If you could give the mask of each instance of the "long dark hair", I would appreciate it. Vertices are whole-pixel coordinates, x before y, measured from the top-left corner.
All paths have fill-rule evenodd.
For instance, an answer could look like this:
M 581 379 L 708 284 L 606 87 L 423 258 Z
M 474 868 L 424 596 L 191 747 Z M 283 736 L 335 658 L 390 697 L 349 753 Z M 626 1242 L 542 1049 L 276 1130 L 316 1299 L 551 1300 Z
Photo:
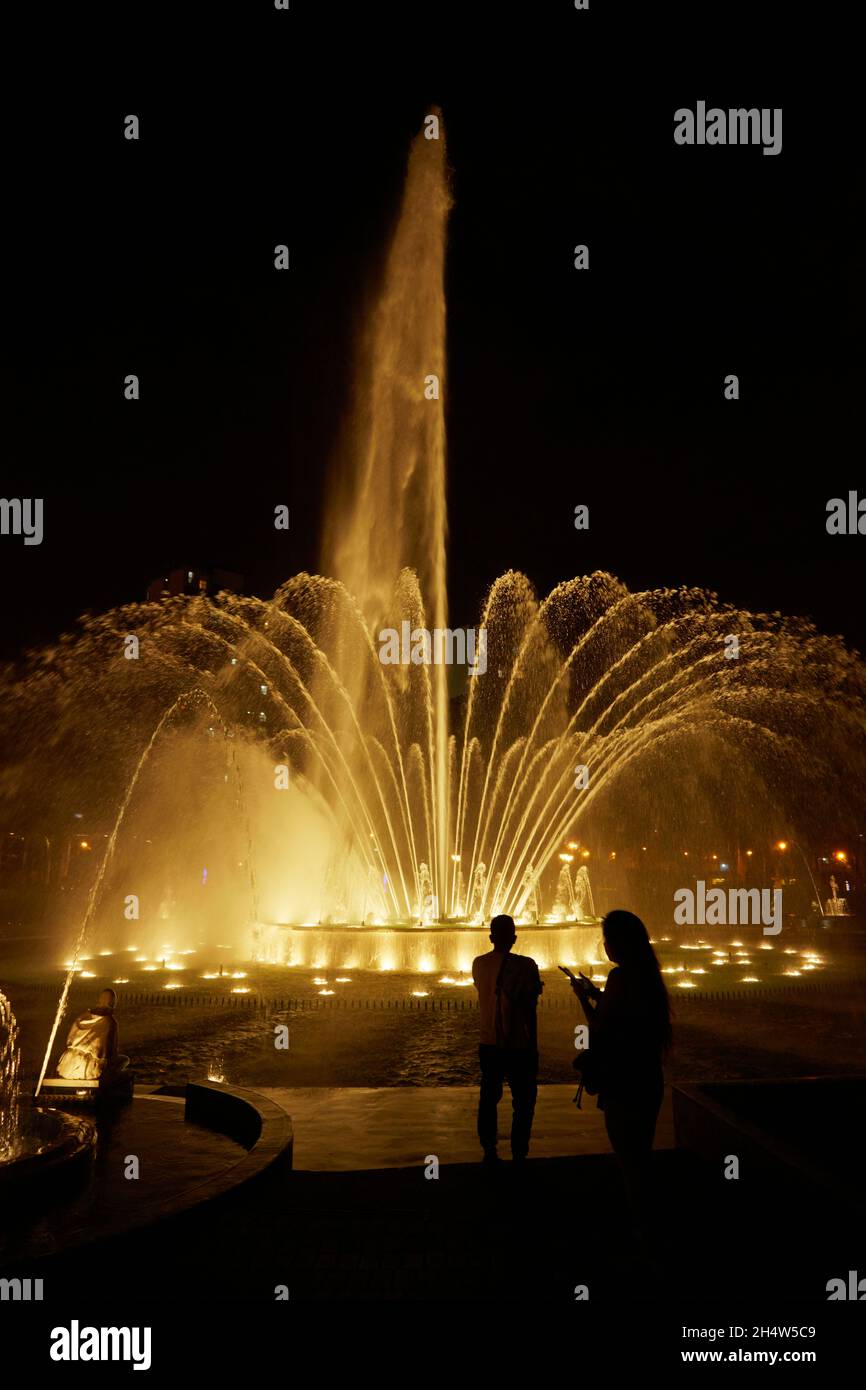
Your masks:
M 613 910 L 604 916 L 602 924 L 605 942 L 609 945 L 614 959 L 628 974 L 638 977 L 653 1016 L 665 1051 L 670 1047 L 672 1039 L 671 1008 L 669 996 L 646 927 L 639 917 L 627 910 Z

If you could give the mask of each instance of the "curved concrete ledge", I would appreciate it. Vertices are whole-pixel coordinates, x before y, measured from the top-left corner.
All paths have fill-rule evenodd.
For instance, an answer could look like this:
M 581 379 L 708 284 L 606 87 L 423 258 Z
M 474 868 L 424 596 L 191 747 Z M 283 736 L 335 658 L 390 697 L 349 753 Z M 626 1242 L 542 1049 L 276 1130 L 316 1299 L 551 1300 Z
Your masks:
M 0 1260 L 4 1270 L 30 1264 L 40 1265 L 44 1261 L 82 1247 L 107 1244 L 114 1238 L 144 1231 L 181 1218 L 204 1204 L 225 1199 L 245 1185 L 289 1172 L 292 1166 L 293 1132 L 291 1117 L 279 1104 L 253 1091 L 204 1082 L 187 1085 L 184 1121 L 226 1135 L 247 1152 L 206 1177 L 193 1177 L 188 1186 L 182 1186 L 169 1195 L 143 1202 L 134 1212 L 112 1212 L 111 1227 L 76 1227 L 60 1235 L 52 1249 L 35 1248 L 26 1240 Z M 89 1158 L 93 1153 L 94 1127 L 90 1121 L 63 1114 L 62 1119 L 84 1137 L 84 1130 L 90 1134 Z M 132 1105 L 157 1105 L 159 1100 L 142 1095 Z M 163 1103 L 180 1106 L 166 1097 Z
M 231 1168 L 208 1179 L 196 1188 L 196 1202 L 210 1200 L 233 1188 L 261 1177 L 270 1171 L 289 1172 L 293 1163 L 293 1126 L 291 1116 L 277 1103 L 255 1091 L 205 1081 L 187 1084 L 185 1096 L 185 1119 L 226 1134 L 247 1149 L 247 1155 Z
M 291 1117 L 282 1107 L 255 1091 L 204 1081 L 186 1084 L 184 1118 L 188 1122 L 225 1134 L 248 1151 L 242 1158 L 208 1177 L 197 1180 L 167 1200 L 148 1205 L 124 1230 L 134 1230 L 178 1217 L 203 1204 L 227 1196 L 240 1187 L 270 1174 L 291 1171 L 293 1155 L 293 1129 Z

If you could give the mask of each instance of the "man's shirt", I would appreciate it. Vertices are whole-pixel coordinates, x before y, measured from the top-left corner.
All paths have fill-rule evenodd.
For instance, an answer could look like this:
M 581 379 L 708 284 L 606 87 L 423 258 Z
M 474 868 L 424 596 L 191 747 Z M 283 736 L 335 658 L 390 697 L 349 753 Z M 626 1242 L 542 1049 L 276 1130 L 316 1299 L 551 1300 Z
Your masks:
M 473 960 L 472 973 L 479 1000 L 480 1026 L 480 1043 L 486 1046 L 535 1047 L 535 1020 L 537 1000 L 543 988 L 536 962 L 529 957 L 493 950 Z

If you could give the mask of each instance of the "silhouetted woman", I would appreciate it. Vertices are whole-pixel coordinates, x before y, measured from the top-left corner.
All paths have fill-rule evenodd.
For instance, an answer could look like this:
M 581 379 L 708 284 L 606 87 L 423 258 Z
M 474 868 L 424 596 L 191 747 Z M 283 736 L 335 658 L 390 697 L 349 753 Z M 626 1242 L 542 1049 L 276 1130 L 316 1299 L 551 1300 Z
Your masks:
M 598 1107 L 603 1111 L 609 1140 L 619 1161 L 631 1210 L 640 1235 L 646 1233 L 649 1211 L 647 1191 L 651 1150 L 664 1089 L 663 1060 L 672 1039 L 669 997 L 644 923 L 631 912 L 615 909 L 602 920 L 605 952 L 613 964 L 603 992 L 582 976 L 571 984 L 581 1003 L 589 1026 L 589 1048 L 598 1095 Z

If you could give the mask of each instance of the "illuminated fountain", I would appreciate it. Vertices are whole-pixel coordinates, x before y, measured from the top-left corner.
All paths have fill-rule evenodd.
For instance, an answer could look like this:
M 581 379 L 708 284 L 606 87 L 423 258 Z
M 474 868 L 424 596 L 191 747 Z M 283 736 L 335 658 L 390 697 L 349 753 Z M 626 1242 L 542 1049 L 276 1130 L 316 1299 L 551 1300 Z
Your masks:
M 378 295 L 361 341 L 355 397 L 337 457 L 323 533 L 322 575 L 295 575 L 269 601 L 232 594 L 174 598 L 84 619 L 80 633 L 33 657 L 4 704 L 7 775 L 0 791 L 11 805 L 26 801 L 33 825 L 88 816 L 102 831 L 84 910 L 67 926 L 74 966 L 82 950 L 135 942 L 154 962 L 206 943 L 262 960 L 326 968 L 463 971 L 487 942 L 485 923 L 499 911 L 518 919 L 521 948 L 544 964 L 590 963 L 598 954 L 598 928 L 587 868 L 562 864 L 563 845 L 606 819 L 639 839 L 646 822 L 689 828 L 716 802 L 733 816 L 746 804 L 759 816 L 785 804 L 785 822 L 846 812 L 863 778 L 863 666 L 836 638 L 823 637 L 806 621 L 737 610 L 693 587 L 634 593 L 606 572 L 570 579 L 539 601 L 527 577 L 511 570 L 493 582 L 478 620 L 486 638 L 484 674 L 427 662 L 383 664 L 380 634 L 408 623 L 412 632 L 447 629 L 444 399 L 447 392 L 444 273 L 449 192 L 444 141 L 418 137 L 411 149 L 405 191 Z M 739 659 L 728 660 L 730 633 L 739 635 Z M 530 467 L 521 486 L 535 487 Z
M 0 1212 L 4 1226 L 26 1212 L 31 1201 L 44 1204 L 49 1196 L 66 1190 L 89 1166 L 94 1152 L 95 1128 L 86 1120 L 68 1116 L 53 1109 L 41 1110 L 20 1096 L 20 1054 L 18 1028 L 14 1013 L 6 996 L 0 990 Z M 0 1257 L 3 1252 L 3 1235 L 0 1231 Z
M 825 916 L 832 917 L 847 917 L 851 915 L 848 910 L 847 899 L 838 896 L 837 890 L 838 886 L 835 876 L 831 875 L 830 880 L 831 897 L 825 901 Z
M 0 990 L 0 1163 L 7 1162 L 17 1156 L 21 1142 L 19 1091 L 20 1053 L 17 1024 L 11 1005 L 5 995 Z

